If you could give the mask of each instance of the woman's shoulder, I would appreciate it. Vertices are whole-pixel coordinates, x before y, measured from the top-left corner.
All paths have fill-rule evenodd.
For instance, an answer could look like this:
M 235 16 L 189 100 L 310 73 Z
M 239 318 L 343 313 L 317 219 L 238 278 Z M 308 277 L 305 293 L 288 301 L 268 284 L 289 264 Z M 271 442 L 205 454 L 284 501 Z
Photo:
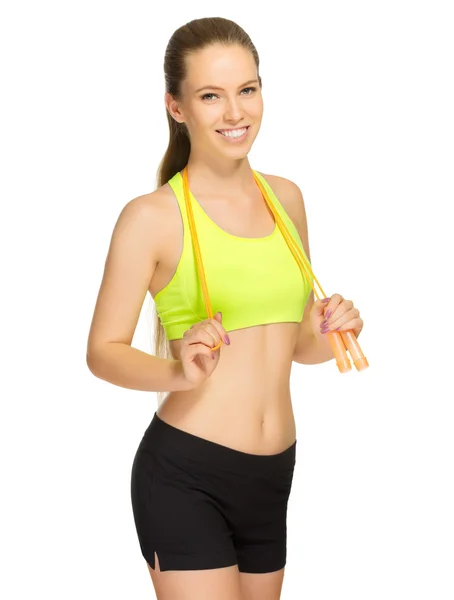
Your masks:
M 120 212 L 119 219 L 130 222 L 137 220 L 144 222 L 149 226 L 156 222 L 159 226 L 167 217 L 172 204 L 171 200 L 173 195 L 170 185 L 167 183 L 154 190 L 137 196 L 127 201 L 122 207 Z
M 301 191 L 297 184 L 293 181 L 287 178 L 281 176 L 270 174 L 262 173 L 261 171 L 257 171 L 269 184 L 273 191 L 282 191 L 286 194 L 294 194 L 301 193 Z
M 166 184 L 152 191 L 137 196 L 127 201 L 120 210 L 114 228 L 114 235 L 118 232 L 123 231 L 132 239 L 139 239 L 143 236 L 151 240 L 159 247 L 171 229 L 171 225 L 178 219 L 172 218 L 175 212 L 175 207 L 172 201 L 173 192 L 170 185 Z
M 306 217 L 303 195 L 299 186 L 293 181 L 287 178 L 277 175 L 267 174 L 257 171 L 267 182 L 278 199 L 292 220 L 299 223 L 304 222 Z
M 153 212 L 165 208 L 168 204 L 168 200 L 174 195 L 171 186 L 167 183 L 150 192 L 145 193 L 135 197 L 126 203 L 125 208 L 127 207 L 131 210 L 139 210 L 143 212 Z

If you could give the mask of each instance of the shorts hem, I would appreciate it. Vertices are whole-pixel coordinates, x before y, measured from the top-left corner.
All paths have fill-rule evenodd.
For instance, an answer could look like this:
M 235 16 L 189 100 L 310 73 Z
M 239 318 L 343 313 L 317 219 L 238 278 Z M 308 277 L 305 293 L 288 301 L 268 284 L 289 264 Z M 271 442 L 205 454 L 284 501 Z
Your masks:
M 280 570 L 286 566 L 286 560 L 278 566 L 272 566 L 264 567 L 262 566 L 250 567 L 239 565 L 239 572 L 243 573 L 258 574 L 262 574 L 275 572 Z
M 267 555 L 263 552 L 261 556 L 238 556 L 238 565 L 239 571 L 243 573 L 260 574 L 276 572 L 282 569 L 286 566 L 287 558 L 287 552 L 282 553 L 271 553 Z
M 142 554 L 149 566 L 154 570 L 156 569 L 155 558 L 155 551 L 158 558 L 160 571 L 205 570 L 229 567 L 238 564 L 238 559 L 234 556 L 228 556 L 224 553 L 210 553 L 209 556 L 194 556 L 174 553 L 164 552 L 155 549 L 151 553 L 143 552 Z

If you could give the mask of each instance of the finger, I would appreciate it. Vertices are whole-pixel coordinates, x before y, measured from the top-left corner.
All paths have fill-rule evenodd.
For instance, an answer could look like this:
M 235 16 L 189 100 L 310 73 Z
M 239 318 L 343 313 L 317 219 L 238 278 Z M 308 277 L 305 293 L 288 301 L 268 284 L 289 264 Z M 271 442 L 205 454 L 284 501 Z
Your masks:
M 214 354 L 209 347 L 202 343 L 195 343 L 197 344 L 192 344 L 187 347 L 186 358 L 192 361 L 198 354 L 203 355 L 210 359 L 214 359 Z
M 214 319 L 207 319 L 205 322 L 209 325 L 215 328 L 216 331 L 219 336 L 219 338 L 216 342 L 216 346 L 218 344 L 220 340 L 226 341 L 227 332 L 223 326 L 217 319 L 213 318 Z
M 312 307 L 311 312 L 318 317 L 324 316 L 324 312 L 330 299 L 328 298 L 329 299 L 325 299 L 315 300 Z
M 351 301 L 343 299 L 339 294 L 335 294 L 331 299 L 327 306 L 326 310 L 324 314 L 325 318 L 330 322 L 328 323 L 333 323 L 353 307 L 353 303 Z
M 322 303 L 323 309 L 321 315 L 325 315 L 325 318 L 330 318 L 339 305 L 343 301 L 343 297 L 339 294 L 335 293 L 330 298 L 329 303 Z
M 215 343 L 212 345 L 217 345 L 226 334 L 224 329 L 221 325 L 220 331 L 219 329 L 216 325 L 211 322 L 208 322 L 204 327 L 205 331 L 207 331 L 212 336 Z
M 200 343 L 204 344 L 210 348 L 218 344 L 220 340 L 217 332 L 215 328 L 207 324 L 205 326 L 192 329 L 189 334 L 185 338 L 188 345 L 192 345 Z
M 211 334 L 216 345 L 220 342 L 222 336 L 225 331 L 221 325 L 220 327 L 220 331 L 218 326 L 216 326 L 216 321 L 212 319 L 206 319 L 193 325 L 188 332 L 203 330 L 207 331 Z
M 344 331 L 354 331 L 356 335 L 362 330 L 363 326 L 363 320 L 360 318 L 356 318 L 346 323 L 335 330 L 340 332 Z
M 230 343 L 226 329 L 222 325 L 216 318 L 209 318 L 194 324 L 191 328 L 191 330 L 196 329 L 203 327 L 208 324 L 215 328 L 216 331 L 220 338 L 216 341 L 216 346 L 221 339 L 228 344 Z M 219 318 L 222 318 L 218 313 Z
M 353 308 L 344 313 L 339 317 L 335 319 L 335 315 L 329 319 L 327 324 L 330 330 L 335 330 L 341 328 L 345 330 L 350 328 L 350 323 L 355 321 L 359 316 L 359 311 L 357 308 Z

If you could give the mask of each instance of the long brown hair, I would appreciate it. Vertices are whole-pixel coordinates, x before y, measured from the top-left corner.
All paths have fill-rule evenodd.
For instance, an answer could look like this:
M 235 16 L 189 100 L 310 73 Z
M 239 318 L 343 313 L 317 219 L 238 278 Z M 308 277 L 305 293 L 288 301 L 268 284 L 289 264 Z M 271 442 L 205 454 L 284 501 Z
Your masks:
M 239 45 L 252 52 L 257 68 L 258 79 L 261 86 L 261 79 L 258 73 L 259 67 L 259 57 L 256 49 L 247 33 L 236 22 L 220 17 L 194 19 L 176 30 L 171 37 L 166 48 L 164 61 L 165 89 L 177 100 L 181 99 L 181 84 L 186 76 L 186 65 L 185 58 L 190 54 L 215 44 L 232 45 Z M 188 163 L 191 147 L 188 131 L 184 123 L 180 124 L 165 110 L 169 126 L 169 144 L 157 171 L 157 188 L 165 185 L 175 174 L 183 169 Z M 162 359 L 171 357 L 170 347 L 162 324 L 155 307 L 154 314 L 154 354 Z M 158 392 L 158 407 L 164 398 L 165 392 Z

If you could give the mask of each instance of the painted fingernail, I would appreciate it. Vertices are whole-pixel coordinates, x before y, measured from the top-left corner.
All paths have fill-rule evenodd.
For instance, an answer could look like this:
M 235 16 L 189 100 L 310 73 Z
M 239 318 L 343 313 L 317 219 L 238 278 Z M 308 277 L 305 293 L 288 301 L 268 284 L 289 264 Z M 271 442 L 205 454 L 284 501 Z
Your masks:
M 328 333 L 326 332 L 330 331 L 329 327 L 323 327 L 325 328 L 321 328 L 323 329 L 321 330 L 323 334 Z
M 325 315 L 325 318 L 328 319 L 329 319 L 330 315 L 331 317 L 332 311 L 330 310 L 328 310 Z
M 215 360 L 215 354 L 213 351 L 211 355 L 213 360 L 214 358 Z
M 224 338 L 225 343 L 228 345 L 230 345 L 230 340 L 228 335 L 225 335 Z
M 329 302 L 330 298 L 326 298 L 322 299 L 322 302 L 325 303 Z

